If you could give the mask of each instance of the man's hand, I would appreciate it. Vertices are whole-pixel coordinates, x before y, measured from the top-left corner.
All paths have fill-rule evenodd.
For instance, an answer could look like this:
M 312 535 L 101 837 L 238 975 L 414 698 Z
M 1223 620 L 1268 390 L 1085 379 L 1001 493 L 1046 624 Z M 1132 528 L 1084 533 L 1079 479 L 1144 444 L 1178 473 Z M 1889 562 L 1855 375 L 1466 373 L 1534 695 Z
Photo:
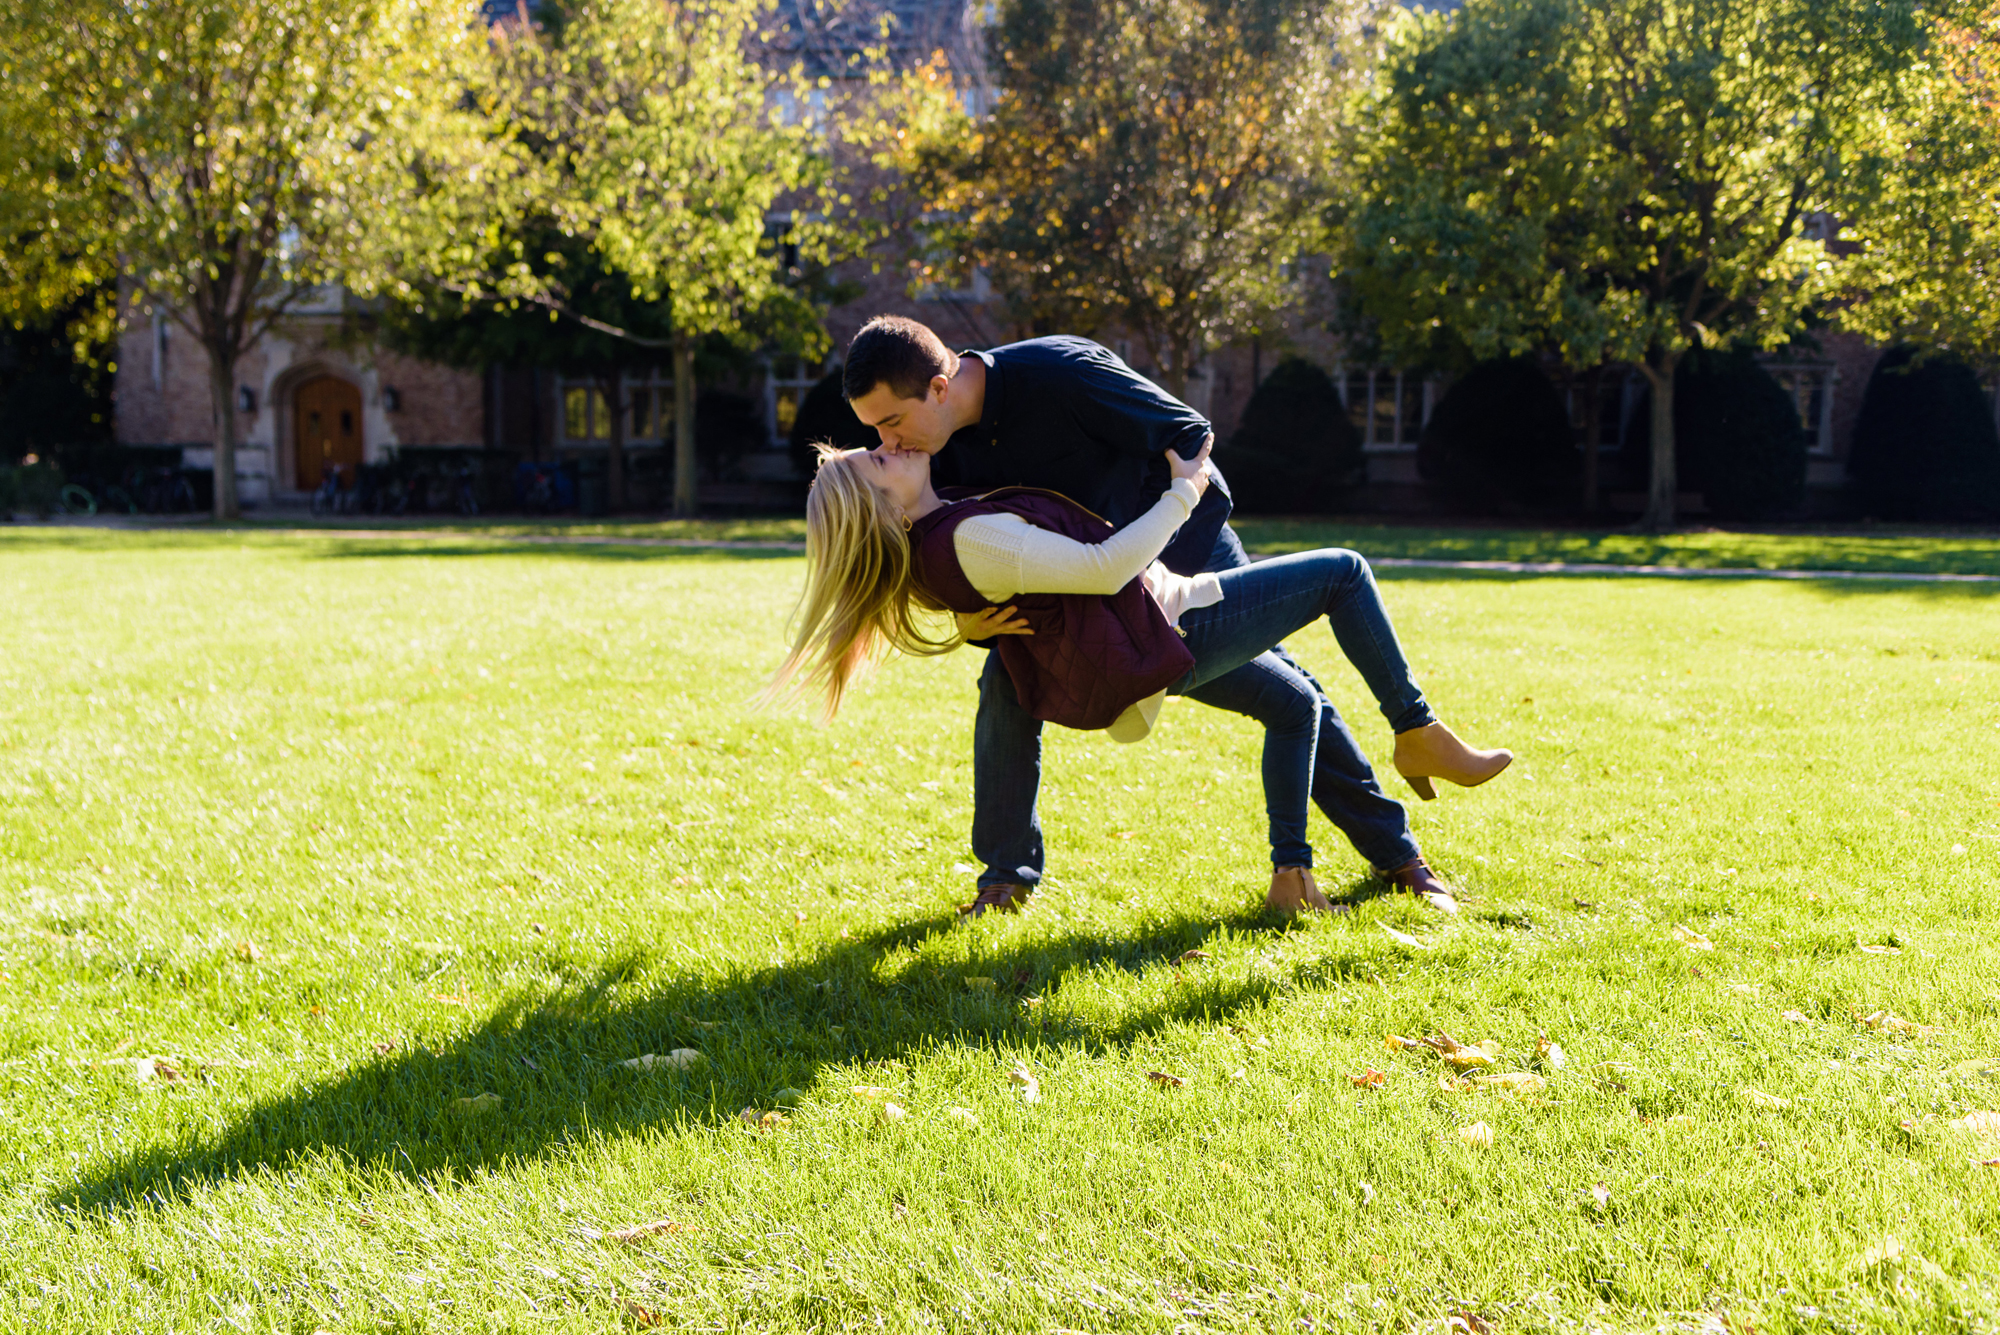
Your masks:
M 989 607 L 975 614 L 954 613 L 961 639 L 968 642 L 983 640 L 999 635 L 1033 635 L 1025 619 L 1017 615 L 1013 605 L 1005 608 Z
M 1184 459 L 1172 448 L 1164 452 L 1174 479 L 1186 478 L 1192 480 L 1198 499 L 1206 492 L 1210 478 L 1208 463 L 1215 437 L 1211 434 L 1206 437 L 1200 450 L 1193 459 Z

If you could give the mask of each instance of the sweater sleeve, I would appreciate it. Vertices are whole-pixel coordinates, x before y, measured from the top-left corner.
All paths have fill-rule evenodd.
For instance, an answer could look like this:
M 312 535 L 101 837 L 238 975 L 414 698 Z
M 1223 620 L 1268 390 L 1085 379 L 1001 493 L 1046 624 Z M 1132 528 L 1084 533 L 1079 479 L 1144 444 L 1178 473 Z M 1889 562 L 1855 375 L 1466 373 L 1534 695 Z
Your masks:
M 1021 593 L 1115 594 L 1150 565 L 1194 507 L 1198 499 L 1191 480 L 1177 479 L 1148 512 L 1101 544 L 1080 543 L 1056 533 L 1032 526 L 1018 516 L 983 515 L 964 520 L 953 533 L 954 548 L 966 577 L 976 590 L 996 604 Z

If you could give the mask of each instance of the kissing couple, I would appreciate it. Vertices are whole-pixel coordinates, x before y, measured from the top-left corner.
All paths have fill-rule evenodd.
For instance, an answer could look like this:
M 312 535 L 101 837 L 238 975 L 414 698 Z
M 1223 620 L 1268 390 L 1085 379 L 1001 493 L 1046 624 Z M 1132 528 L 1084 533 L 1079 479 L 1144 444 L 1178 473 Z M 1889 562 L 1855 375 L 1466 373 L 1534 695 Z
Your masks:
M 987 649 L 974 728 L 973 852 L 981 865 L 976 896 L 960 913 L 1018 912 L 1044 875 L 1045 851 L 1037 808 L 1043 723 L 1104 732 L 1124 743 L 1144 738 L 1167 695 L 1184 696 L 1263 724 L 1262 768 L 1273 870 L 1267 905 L 1284 914 L 1332 909 L 1313 879 L 1307 804 L 1316 804 L 1383 880 L 1450 914 L 1457 899 L 1424 859 L 1400 804 L 1383 793 L 1369 762 L 1315 678 L 1286 652 L 1281 641 L 1324 618 L 1394 732 L 1393 765 L 1422 799 L 1434 798 L 1434 779 L 1472 787 L 1499 774 L 1512 753 L 1468 747 L 1433 715 L 1401 649 L 1366 559 L 1347 549 L 1318 549 L 1251 563 L 1231 526 L 1228 486 L 1210 461 L 1210 423 L 1094 341 L 1059 335 L 955 354 L 923 323 L 888 315 L 868 322 L 849 344 L 842 387 L 857 418 L 881 436 L 878 449 L 822 447 L 807 503 L 807 583 L 793 618 L 793 642 L 765 697 L 813 691 L 831 719 L 855 678 L 887 652 L 938 655 L 968 643 Z M 953 614 L 950 630 L 926 612 Z

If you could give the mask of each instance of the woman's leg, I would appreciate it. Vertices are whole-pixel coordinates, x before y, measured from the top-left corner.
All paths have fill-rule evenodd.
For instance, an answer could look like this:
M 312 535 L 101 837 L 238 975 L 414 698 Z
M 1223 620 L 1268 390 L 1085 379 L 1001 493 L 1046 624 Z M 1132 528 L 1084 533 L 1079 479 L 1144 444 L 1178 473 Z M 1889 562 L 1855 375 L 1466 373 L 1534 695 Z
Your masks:
M 1322 549 L 1278 558 L 1218 573 L 1225 597 L 1221 603 L 1184 613 L 1180 626 L 1196 662 L 1192 672 L 1172 689 L 1182 695 L 1247 663 L 1320 617 L 1326 617 L 1341 648 L 1360 673 L 1393 730 L 1399 733 L 1435 722 L 1401 650 L 1367 562 L 1357 553 L 1343 549 Z

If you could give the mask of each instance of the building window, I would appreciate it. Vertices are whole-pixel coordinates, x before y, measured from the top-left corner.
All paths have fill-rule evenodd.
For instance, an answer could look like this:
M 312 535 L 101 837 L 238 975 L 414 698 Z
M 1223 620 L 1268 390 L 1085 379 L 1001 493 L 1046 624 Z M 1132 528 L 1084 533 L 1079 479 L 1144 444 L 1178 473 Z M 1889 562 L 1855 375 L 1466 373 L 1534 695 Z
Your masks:
M 780 356 L 766 360 L 766 420 L 770 428 L 770 442 L 774 448 L 787 444 L 805 396 L 826 375 L 827 367 L 796 356 Z
M 1806 436 L 1810 454 L 1825 456 L 1832 454 L 1832 391 L 1838 374 L 1832 366 L 1801 364 L 1769 364 L 1766 368 L 1792 398 Z
M 1346 409 L 1366 448 L 1380 450 L 1408 449 L 1416 446 L 1432 404 L 1432 382 L 1418 375 L 1385 368 L 1349 368 L 1338 380 Z
M 617 382 L 628 412 L 625 436 L 627 445 L 646 446 L 661 445 L 671 436 L 673 413 L 673 382 L 670 375 L 651 371 L 625 375 Z M 610 407 L 600 386 L 595 380 L 566 380 L 559 381 L 562 443 L 569 446 L 601 446 L 609 443 L 611 432 Z

